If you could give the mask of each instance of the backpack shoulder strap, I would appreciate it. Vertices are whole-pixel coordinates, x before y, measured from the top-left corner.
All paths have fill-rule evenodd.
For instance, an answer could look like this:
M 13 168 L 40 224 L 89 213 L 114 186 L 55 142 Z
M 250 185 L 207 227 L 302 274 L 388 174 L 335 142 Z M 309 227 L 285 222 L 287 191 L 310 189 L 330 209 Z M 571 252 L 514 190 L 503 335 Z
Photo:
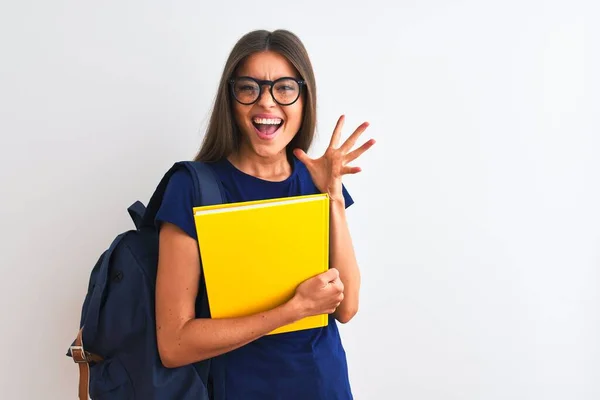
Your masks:
M 181 165 L 185 166 L 191 174 L 195 185 L 195 191 L 196 195 L 194 201 L 194 206 L 200 206 L 220 204 L 225 202 L 223 186 L 220 181 L 210 166 L 202 162 L 181 162 Z
M 225 202 L 224 192 L 221 182 L 211 168 L 206 164 L 202 162 L 192 161 L 179 161 L 174 164 L 166 173 L 158 185 L 149 202 L 143 217 L 142 226 L 154 226 L 154 219 L 160 207 L 167 186 L 170 179 L 175 172 L 181 169 L 187 170 L 192 177 L 194 188 L 194 197 L 193 202 L 194 206 L 221 204 Z

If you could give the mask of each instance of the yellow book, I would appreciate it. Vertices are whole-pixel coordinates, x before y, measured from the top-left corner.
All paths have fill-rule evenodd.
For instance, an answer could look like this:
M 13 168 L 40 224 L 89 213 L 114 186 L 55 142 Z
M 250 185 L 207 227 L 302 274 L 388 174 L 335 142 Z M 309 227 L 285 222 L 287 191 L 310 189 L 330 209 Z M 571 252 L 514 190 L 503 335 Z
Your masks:
M 268 310 L 280 305 L 293 297 L 296 287 L 306 279 L 327 271 L 329 262 L 329 198 L 325 193 L 284 198 L 197 207 L 193 209 L 202 265 L 212 318 L 223 318 L 245 316 Z M 326 326 L 328 322 L 328 316 L 324 314 L 308 317 L 270 332 L 274 334 Z

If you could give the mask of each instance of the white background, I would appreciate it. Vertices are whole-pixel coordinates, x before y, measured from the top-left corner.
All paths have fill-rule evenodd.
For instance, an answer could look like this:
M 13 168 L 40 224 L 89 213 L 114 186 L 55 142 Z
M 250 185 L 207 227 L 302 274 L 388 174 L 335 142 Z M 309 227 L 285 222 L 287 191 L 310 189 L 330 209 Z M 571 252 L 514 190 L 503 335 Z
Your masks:
M 322 152 L 339 114 L 347 114 L 346 135 L 363 121 L 372 122 L 364 137 L 379 140 L 359 164 L 365 171 L 344 181 L 357 202 L 348 212 L 364 280 L 360 314 L 342 329 L 356 399 L 484 400 L 590 400 L 600 398 L 600 128 L 598 120 L 600 81 L 600 8 L 595 1 L 397 1 L 272 3 L 176 1 L 33 1 L 4 2 L 0 8 L 0 171 L 2 236 L 0 243 L 1 342 L 0 387 L 2 399 L 75 399 L 78 368 L 64 355 L 77 330 L 81 307 L 92 265 L 117 233 L 132 226 L 125 209 L 136 199 L 146 202 L 163 173 L 176 160 L 192 158 L 200 142 L 220 74 L 230 48 L 243 33 L 258 28 L 288 28 L 302 37 L 314 64 L 319 91 L 319 138 L 312 154 Z

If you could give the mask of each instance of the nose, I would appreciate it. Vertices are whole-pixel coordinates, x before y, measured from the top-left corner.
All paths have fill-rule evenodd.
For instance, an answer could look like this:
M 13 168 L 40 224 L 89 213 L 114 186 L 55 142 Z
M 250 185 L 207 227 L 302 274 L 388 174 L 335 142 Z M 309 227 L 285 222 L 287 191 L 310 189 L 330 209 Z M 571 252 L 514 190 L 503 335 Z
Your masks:
M 275 106 L 276 104 L 271 94 L 269 85 L 263 85 L 262 88 L 262 92 L 257 102 L 258 104 L 259 105 L 265 108 L 271 108 Z

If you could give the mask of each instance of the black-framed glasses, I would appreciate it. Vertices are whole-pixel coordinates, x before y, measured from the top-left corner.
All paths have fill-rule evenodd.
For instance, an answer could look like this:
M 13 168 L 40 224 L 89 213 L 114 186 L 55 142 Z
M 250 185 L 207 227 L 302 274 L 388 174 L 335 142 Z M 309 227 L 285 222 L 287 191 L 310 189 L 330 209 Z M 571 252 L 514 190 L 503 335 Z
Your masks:
M 258 80 L 254 78 L 246 76 L 233 78 L 229 81 L 233 97 L 240 103 L 246 105 L 250 105 L 254 103 L 261 97 L 264 86 L 269 86 L 269 91 L 274 101 L 280 105 L 285 106 L 294 104 L 300 96 L 305 81 L 290 77 L 283 77 L 274 81 L 266 80 Z

